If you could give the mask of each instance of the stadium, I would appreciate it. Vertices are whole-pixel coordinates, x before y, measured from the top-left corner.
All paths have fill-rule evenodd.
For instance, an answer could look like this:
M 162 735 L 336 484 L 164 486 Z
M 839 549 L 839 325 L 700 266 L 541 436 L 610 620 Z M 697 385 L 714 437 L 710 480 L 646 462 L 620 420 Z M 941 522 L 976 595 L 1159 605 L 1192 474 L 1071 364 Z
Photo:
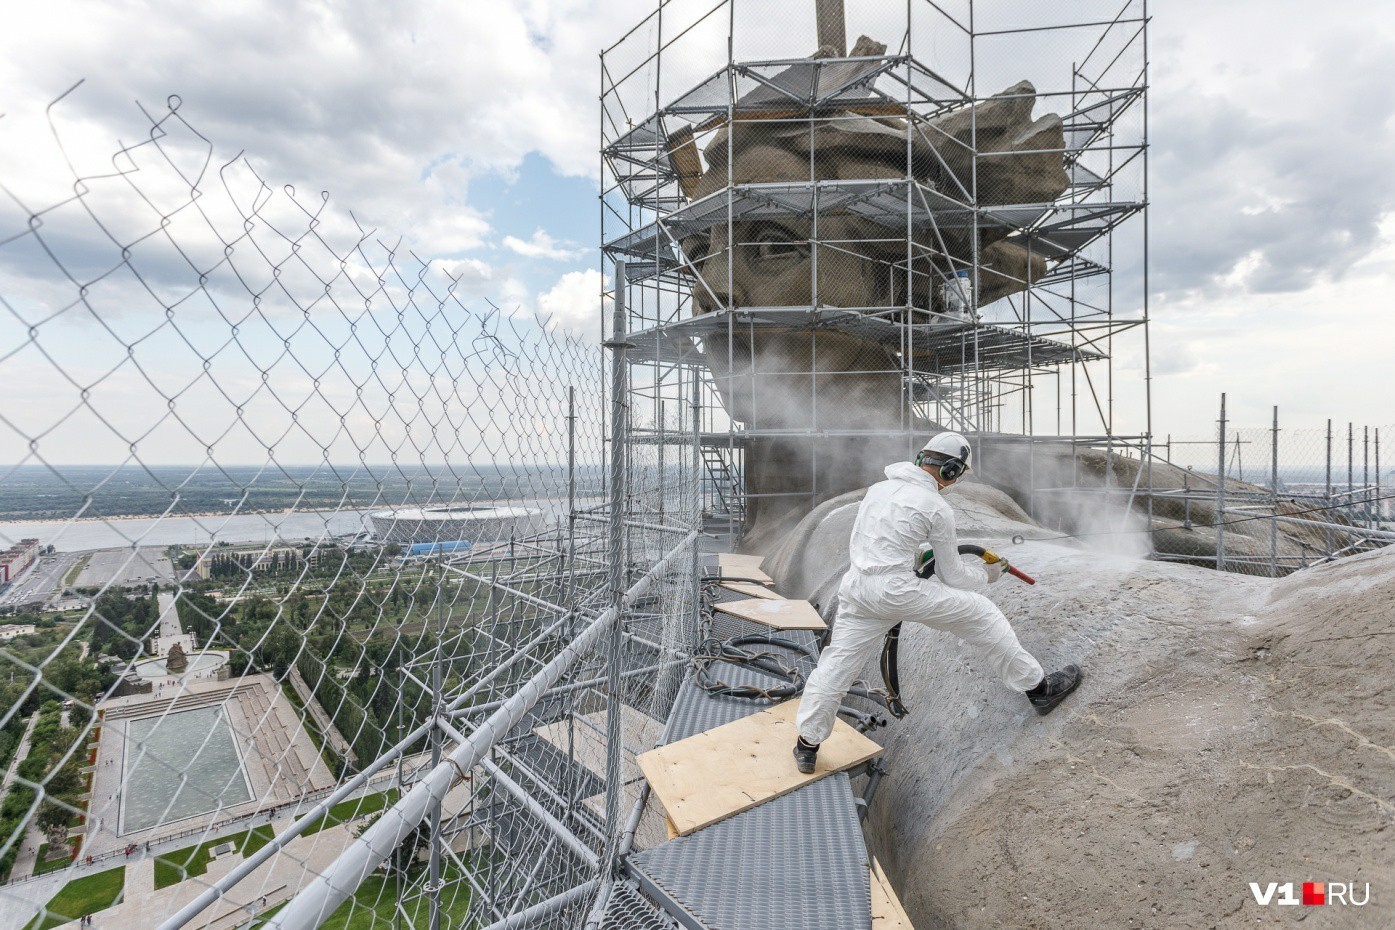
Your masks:
M 542 525 L 543 511 L 522 506 L 459 505 L 435 507 L 377 511 L 369 514 L 374 533 L 379 541 L 410 545 L 462 541 L 477 545 L 503 541 L 535 531 Z

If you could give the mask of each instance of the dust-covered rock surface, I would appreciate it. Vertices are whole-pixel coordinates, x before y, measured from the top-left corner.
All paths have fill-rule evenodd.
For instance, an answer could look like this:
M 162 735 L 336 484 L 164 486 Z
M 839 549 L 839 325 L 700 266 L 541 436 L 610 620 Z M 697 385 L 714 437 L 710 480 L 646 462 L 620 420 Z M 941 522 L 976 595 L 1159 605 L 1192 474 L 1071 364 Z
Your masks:
M 990 677 L 969 649 L 947 635 L 909 624 L 903 638 L 901 679 L 911 716 L 880 732 L 891 776 L 882 781 L 868 821 L 869 838 L 919 930 L 944 927 L 1229 927 L 1305 920 L 1309 926 L 1395 927 L 1395 549 L 1358 556 L 1273 581 L 1130 557 L 1122 539 L 1090 551 L 1034 526 L 999 491 L 967 484 L 947 495 L 957 508 L 961 538 L 993 547 L 1039 580 L 1035 588 L 1006 579 L 988 590 L 1047 669 L 1076 660 L 1088 674 L 1079 691 L 1047 718 L 1031 713 L 1024 698 Z M 767 562 L 788 596 L 808 596 L 834 609 L 857 493 L 826 503 L 769 553 Z M 1358 900 L 1371 885 L 1366 906 L 1259 906 L 1248 885 L 1308 881 L 1355 883 Z

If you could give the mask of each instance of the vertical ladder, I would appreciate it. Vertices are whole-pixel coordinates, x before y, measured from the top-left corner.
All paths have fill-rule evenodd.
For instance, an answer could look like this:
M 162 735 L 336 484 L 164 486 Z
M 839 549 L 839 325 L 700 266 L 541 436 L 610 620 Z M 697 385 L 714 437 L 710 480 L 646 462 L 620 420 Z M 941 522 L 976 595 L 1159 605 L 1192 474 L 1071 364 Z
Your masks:
M 719 508 L 715 511 L 736 520 L 744 519 L 744 498 L 740 481 L 725 454 L 726 449 L 702 445 L 701 452 L 709 483 Z

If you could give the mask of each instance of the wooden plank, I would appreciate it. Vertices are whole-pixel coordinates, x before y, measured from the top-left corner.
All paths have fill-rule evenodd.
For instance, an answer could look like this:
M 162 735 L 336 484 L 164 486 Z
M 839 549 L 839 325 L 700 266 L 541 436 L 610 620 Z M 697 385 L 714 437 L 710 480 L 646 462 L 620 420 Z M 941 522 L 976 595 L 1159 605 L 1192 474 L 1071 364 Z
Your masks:
M 715 610 L 727 613 L 780 630 L 827 630 L 827 625 L 810 602 L 803 600 L 774 600 L 754 597 L 744 600 L 712 604 Z
M 870 878 L 871 910 L 872 917 L 871 930 L 914 930 L 911 922 L 877 860 L 873 858 L 871 862 Z
M 783 600 L 782 596 L 769 588 L 758 584 L 734 581 L 721 582 L 721 587 L 748 597 L 753 597 L 778 600 Z
M 670 162 L 678 181 L 684 197 L 691 199 L 695 192 L 703 171 L 698 149 L 694 139 L 694 133 L 691 126 L 683 126 L 669 137 L 668 141 Z
M 639 755 L 638 764 L 680 836 L 686 835 L 790 792 L 827 775 L 860 765 L 881 753 L 881 747 L 839 719 L 831 736 L 821 746 L 814 774 L 804 776 L 798 772 L 791 752 L 798 734 L 795 722 L 798 699 Z
M 764 556 L 744 554 L 728 553 L 718 553 L 718 564 L 724 567 L 744 567 L 756 569 L 761 568 L 764 560 Z
M 759 569 L 748 566 L 719 566 L 717 574 L 720 579 L 724 580 L 753 581 L 773 584 L 775 580 Z

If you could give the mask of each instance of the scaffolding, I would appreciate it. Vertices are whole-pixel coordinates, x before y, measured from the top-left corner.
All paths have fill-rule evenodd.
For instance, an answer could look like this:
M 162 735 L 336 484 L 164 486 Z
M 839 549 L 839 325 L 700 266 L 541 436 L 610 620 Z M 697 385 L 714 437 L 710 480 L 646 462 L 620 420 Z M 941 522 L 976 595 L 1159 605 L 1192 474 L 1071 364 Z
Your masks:
M 878 479 L 885 462 L 911 456 L 929 431 L 951 427 L 969 436 L 991 481 L 995 449 L 1050 442 L 1146 455 L 1150 431 L 1147 278 L 1147 6 L 1138 0 L 1070 4 L 902 2 L 843 4 L 822 0 L 791 10 L 759 2 L 667 0 L 601 55 L 602 256 L 626 319 L 609 336 L 627 347 L 634 443 L 663 442 L 667 412 L 699 406 L 706 517 L 751 532 Z M 1028 497 L 1056 490 L 1037 480 L 1029 463 Z M 1128 430 L 1116 423 L 1116 401 L 1133 415 Z

